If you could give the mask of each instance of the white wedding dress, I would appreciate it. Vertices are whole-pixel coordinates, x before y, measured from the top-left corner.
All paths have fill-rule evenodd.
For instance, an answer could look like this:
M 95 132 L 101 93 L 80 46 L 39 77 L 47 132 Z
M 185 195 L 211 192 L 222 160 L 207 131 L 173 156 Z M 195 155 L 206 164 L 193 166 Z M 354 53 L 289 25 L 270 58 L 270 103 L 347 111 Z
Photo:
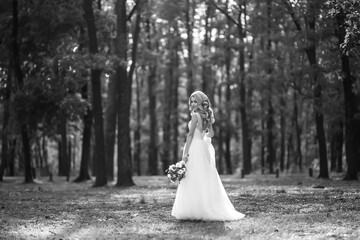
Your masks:
M 204 133 L 199 130 L 197 125 L 194 132 L 192 141 L 189 150 L 189 156 L 186 168 L 185 178 L 183 178 L 178 186 L 176 196 L 171 215 L 178 219 L 186 219 L 210 221 L 218 221 L 237 220 L 242 218 L 246 215 L 236 211 L 229 199 L 224 188 L 216 168 L 215 161 L 215 151 L 211 143 L 211 138 L 207 137 Z

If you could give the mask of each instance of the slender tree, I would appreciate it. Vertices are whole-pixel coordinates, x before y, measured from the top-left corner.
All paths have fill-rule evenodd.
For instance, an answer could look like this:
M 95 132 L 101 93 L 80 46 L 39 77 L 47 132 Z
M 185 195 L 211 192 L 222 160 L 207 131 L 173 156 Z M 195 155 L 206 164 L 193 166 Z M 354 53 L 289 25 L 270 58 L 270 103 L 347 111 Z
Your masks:
M 272 101 L 273 95 L 273 91 L 272 87 L 274 79 L 272 75 L 273 73 L 273 67 L 271 63 L 268 63 L 268 67 L 266 71 L 269 77 L 267 102 L 268 107 L 267 116 L 267 125 L 266 123 L 267 131 L 267 148 L 268 150 L 267 161 L 269 165 L 269 172 L 274 174 L 274 166 L 276 159 L 276 152 L 274 143 L 275 139 L 274 132 L 274 125 L 275 127 L 273 100 Z M 272 42 L 271 37 L 272 39 L 272 24 L 271 26 L 272 18 L 272 0 L 267 0 L 267 43 L 266 50 L 270 60 L 271 58 L 271 53 L 272 49 L 271 48 Z
M 249 129 L 248 119 L 248 115 L 246 107 L 247 106 L 246 99 L 245 71 L 245 47 L 244 40 L 246 37 L 245 27 L 243 26 L 242 19 L 246 18 L 243 14 L 246 7 L 245 1 L 237 1 L 239 12 L 238 10 L 237 20 L 235 20 L 228 12 L 226 8 L 225 10 L 220 7 L 212 0 L 211 3 L 221 12 L 234 24 L 236 25 L 239 39 L 240 43 L 238 48 L 240 76 L 239 80 L 240 102 L 241 125 L 242 135 L 243 160 L 244 173 L 249 174 L 252 168 L 251 165 L 251 139 Z
M 4 100 L 3 98 L 4 103 L 3 122 L 1 139 L 2 143 L 1 154 L 0 175 L 0 181 L 3 181 L 3 177 L 5 169 L 9 169 L 9 150 L 8 146 L 9 144 L 8 135 L 10 131 L 9 132 L 10 106 L 11 88 L 12 80 L 12 71 L 8 71 L 7 75 L 5 92 L 4 93 Z M 13 60 L 12 56 L 10 56 L 9 59 L 9 69 L 13 69 L 13 68 L 12 64 Z M 8 52 L 11 53 L 11 51 Z
M 147 68 L 148 72 L 147 81 L 148 89 L 149 107 L 150 129 L 150 140 L 148 148 L 149 149 L 148 168 L 149 168 L 148 172 L 152 175 L 157 175 L 158 169 L 158 135 L 157 112 L 156 99 L 157 101 L 157 81 L 156 77 L 157 73 L 157 62 L 155 58 L 151 58 L 151 60 L 147 62 Z M 146 38 L 146 49 L 151 52 L 157 51 L 155 45 L 152 40 L 156 33 L 155 25 L 151 26 L 151 15 L 150 8 L 152 2 L 148 1 L 147 14 L 145 26 Z M 169 164 L 165 162 L 165 166 L 163 169 Z
M 101 77 L 102 69 L 97 67 L 91 69 L 92 98 L 93 113 L 95 124 L 95 145 L 97 169 L 96 174 L 96 180 L 94 184 L 95 187 L 103 186 L 107 184 L 106 169 L 106 160 L 105 149 L 103 121 L 102 99 L 101 96 Z M 92 0 L 84 0 L 83 4 L 84 12 L 84 17 L 87 24 L 88 35 L 89 39 L 89 51 L 94 57 L 98 52 L 98 46 L 97 41 L 95 21 L 92 4 Z
M 21 68 L 20 57 L 19 53 L 18 40 L 18 0 L 13 0 L 12 3 L 13 10 L 12 35 L 12 50 L 14 62 L 14 69 L 16 78 L 18 83 L 19 88 L 18 92 L 22 90 L 24 85 L 23 74 Z M 31 161 L 30 142 L 28 130 L 28 126 L 20 120 L 21 124 L 21 134 L 25 164 L 25 183 L 29 183 L 33 182 L 33 178 L 31 168 Z
M 73 181 L 78 182 L 85 181 L 91 179 L 89 172 L 89 161 L 90 157 L 91 139 L 91 133 L 93 118 L 91 109 L 87 106 L 86 112 L 83 117 L 83 129 L 81 158 L 80 165 L 80 169 L 79 176 Z M 88 85 L 86 82 L 85 84 L 82 88 L 82 95 L 83 99 L 88 99 Z
M 225 99 L 226 103 L 225 108 L 226 114 L 226 118 L 225 141 L 225 158 L 226 170 L 228 174 L 232 174 L 232 165 L 230 147 L 231 143 L 232 131 L 231 117 L 232 113 L 231 104 L 231 94 L 232 76 L 230 71 L 231 69 L 232 55 L 231 44 L 231 30 L 233 25 L 230 19 L 231 18 L 226 18 L 227 20 L 227 28 L 228 30 L 226 34 L 226 40 L 227 44 L 225 44 L 225 70 L 226 78 Z M 228 9 L 228 7 L 229 1 L 227 0 L 226 3 L 226 9 Z
M 195 88 L 194 84 L 193 69 L 194 68 L 193 63 L 193 37 L 194 19 L 195 9 L 193 4 L 194 0 L 186 0 L 186 10 L 185 12 L 186 20 L 187 40 L 187 42 L 186 40 L 188 51 L 187 72 L 187 93 L 188 97 L 193 92 Z
M 76 182 L 86 181 L 91 179 L 89 172 L 89 166 L 91 154 L 91 142 L 92 128 L 93 120 L 92 111 L 90 107 L 86 105 L 86 110 L 83 116 L 83 129 L 81 153 L 80 167 L 79 176 L 73 181 Z M 85 47 L 85 42 L 86 36 L 84 27 L 80 27 L 79 47 L 79 51 L 82 52 Z M 89 96 L 89 85 L 87 80 L 81 88 L 81 95 L 84 100 L 88 101 Z M 83 77 L 86 78 L 86 74 L 83 74 Z
M 118 160 L 117 158 L 118 166 L 117 181 L 116 186 L 121 187 L 130 186 L 134 185 L 132 178 L 132 167 L 130 141 L 130 116 L 131 94 L 132 79 L 129 79 L 127 71 L 127 36 L 128 38 L 127 27 L 126 2 L 125 0 L 117 0 L 115 4 L 115 9 L 117 18 L 116 23 L 117 27 L 116 46 L 116 54 L 119 58 L 121 62 L 120 63 L 116 70 L 118 78 L 117 89 L 119 95 L 118 100 L 118 107 L 117 109 L 118 119 L 117 127 L 118 131 L 117 142 Z
M 319 13 L 320 7 L 323 3 L 322 1 L 309 0 L 307 4 L 306 25 L 305 27 L 302 26 L 291 4 L 288 0 L 281 0 L 287 9 L 298 31 L 302 32 L 306 30 L 306 35 L 307 45 L 305 51 L 307 57 L 311 68 L 311 74 L 312 82 L 314 86 L 313 95 L 314 99 L 315 121 L 316 126 L 317 138 L 319 148 L 320 168 L 319 178 L 323 178 L 327 179 L 329 178 L 326 146 L 326 142 L 324 124 L 324 117 L 322 111 L 322 86 L 319 80 L 319 75 L 320 71 L 317 60 L 316 51 L 316 21 Z
M 138 77 L 136 75 L 136 122 L 137 122 L 135 131 L 134 132 L 134 143 L 135 147 L 134 156 L 134 161 L 136 164 L 136 168 L 139 176 L 141 173 L 140 155 L 141 151 L 141 118 L 140 89 L 141 85 Z M 132 47 L 131 56 L 131 64 L 130 69 L 128 75 L 128 77 L 132 83 L 132 81 L 137 61 L 137 51 L 139 39 L 140 30 L 141 14 L 141 6 L 136 7 L 136 17 L 133 35 Z M 139 3 L 139 1 L 137 1 L 137 6 Z
M 358 180 L 357 171 L 357 166 L 356 153 L 358 146 L 356 147 L 355 134 L 360 129 L 356 129 L 356 124 L 354 104 L 354 95 L 352 89 L 353 89 L 354 79 L 351 74 L 350 65 L 350 61 L 349 57 L 345 52 L 341 50 L 340 57 L 341 55 L 341 64 L 344 93 L 345 101 L 345 134 L 346 138 L 345 145 L 346 154 L 347 170 L 344 180 Z M 336 17 L 337 23 L 339 29 L 338 33 L 339 45 L 340 50 L 343 43 L 344 43 L 346 34 L 345 24 L 346 14 L 342 8 Z

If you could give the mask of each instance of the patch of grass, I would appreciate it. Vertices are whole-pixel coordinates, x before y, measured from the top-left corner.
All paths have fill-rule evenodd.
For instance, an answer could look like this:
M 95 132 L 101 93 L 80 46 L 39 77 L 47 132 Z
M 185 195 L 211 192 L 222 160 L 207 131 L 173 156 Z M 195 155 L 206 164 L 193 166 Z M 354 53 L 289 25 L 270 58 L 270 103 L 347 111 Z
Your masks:
M 44 178 L 39 191 L 39 184 L 22 184 L 22 178 L 7 178 L 0 185 L 0 238 L 7 239 L 360 239 L 360 203 L 360 182 L 328 181 L 308 178 L 302 175 L 283 175 L 278 179 L 270 175 L 247 175 L 244 180 L 233 176 L 222 176 L 225 188 L 235 208 L 247 215 L 243 220 L 228 222 L 178 221 L 170 215 L 177 188 L 168 182 L 164 176 L 133 177 L 137 186 L 119 189 L 113 186 L 105 188 L 91 188 L 92 182 L 74 184 L 65 182 L 62 178 L 54 178 L 54 182 L 49 182 Z M 313 188 L 313 186 L 324 186 L 324 188 Z

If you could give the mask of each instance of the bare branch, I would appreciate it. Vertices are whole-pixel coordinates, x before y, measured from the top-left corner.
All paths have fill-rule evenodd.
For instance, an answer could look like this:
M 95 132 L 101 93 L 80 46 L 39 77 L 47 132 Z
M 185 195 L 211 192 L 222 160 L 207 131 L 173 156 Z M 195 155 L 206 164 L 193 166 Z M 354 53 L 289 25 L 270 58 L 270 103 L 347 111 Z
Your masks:
M 299 20 L 296 16 L 294 10 L 291 5 L 288 1 L 289 0 L 282 0 L 283 3 L 287 9 L 292 18 L 295 25 L 297 29 L 297 30 L 302 31 L 301 25 Z
M 232 22 L 236 25 L 238 26 L 240 26 L 238 25 L 242 23 L 237 22 L 233 17 L 229 15 L 229 13 L 225 10 L 219 7 L 214 1 L 215 0 L 211 0 L 210 3 L 217 9 L 224 14 L 225 14 L 226 17 Z
M 135 12 L 137 7 L 138 7 L 140 0 L 136 0 L 135 6 L 134 6 L 130 12 L 127 17 L 127 21 L 131 21 L 131 19 Z

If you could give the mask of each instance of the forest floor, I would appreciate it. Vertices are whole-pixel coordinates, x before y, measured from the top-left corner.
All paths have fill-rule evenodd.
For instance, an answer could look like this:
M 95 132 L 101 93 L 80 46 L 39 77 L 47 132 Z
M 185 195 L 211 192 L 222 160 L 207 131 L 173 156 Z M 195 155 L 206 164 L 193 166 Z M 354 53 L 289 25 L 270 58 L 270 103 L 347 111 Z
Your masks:
M 45 177 L 33 184 L 23 184 L 23 178 L 6 177 L 0 185 L 0 239 L 360 239 L 360 181 L 342 181 L 336 176 L 329 180 L 320 180 L 300 174 L 292 175 L 280 175 L 279 179 L 272 175 L 259 175 L 253 174 L 242 179 L 236 176 L 221 176 L 228 194 L 236 209 L 247 216 L 240 221 L 226 222 L 178 221 L 171 216 L 171 210 L 176 191 L 176 186 L 168 182 L 165 176 L 155 176 L 133 177 L 137 186 L 126 188 L 118 188 L 109 183 L 109 187 L 92 188 L 93 182 L 77 183 L 66 182 L 64 178 L 55 178 L 52 183 Z

